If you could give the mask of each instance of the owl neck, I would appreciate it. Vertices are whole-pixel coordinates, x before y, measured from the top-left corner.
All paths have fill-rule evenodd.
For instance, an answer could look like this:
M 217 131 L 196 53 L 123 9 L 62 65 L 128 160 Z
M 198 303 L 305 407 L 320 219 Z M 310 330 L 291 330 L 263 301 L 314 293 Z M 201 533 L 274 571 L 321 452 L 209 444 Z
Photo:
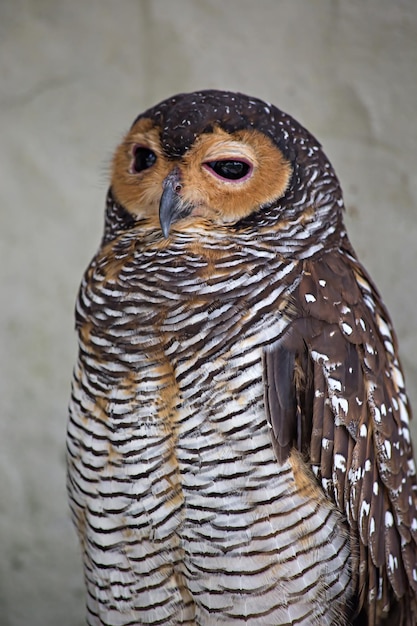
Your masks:
M 284 257 L 304 259 L 315 255 L 324 249 L 337 248 L 346 234 L 343 222 L 343 201 L 337 178 L 329 176 L 321 185 L 313 177 L 309 183 L 303 186 L 300 180 L 295 180 L 286 195 L 277 202 L 262 207 L 256 212 L 235 224 L 222 226 L 210 224 L 203 229 L 200 222 L 195 232 L 189 228 L 183 233 L 173 231 L 170 236 L 185 241 L 196 240 L 200 243 L 211 240 L 226 239 L 239 245 L 247 245 L 256 241 Z M 138 238 L 142 236 L 147 239 L 149 229 L 144 221 L 140 221 L 116 201 L 110 188 L 107 195 L 104 233 L 102 241 L 103 245 L 129 231 L 137 229 Z M 151 236 L 155 238 L 154 227 Z
M 250 233 L 252 237 L 273 243 L 279 253 L 296 255 L 300 258 L 306 258 L 313 255 L 320 250 L 338 246 L 346 234 L 343 218 L 344 204 L 339 182 L 327 158 L 321 153 L 320 163 L 313 161 L 307 165 L 296 165 L 288 191 L 282 198 L 268 205 L 263 206 L 255 213 L 234 225 L 235 232 Z

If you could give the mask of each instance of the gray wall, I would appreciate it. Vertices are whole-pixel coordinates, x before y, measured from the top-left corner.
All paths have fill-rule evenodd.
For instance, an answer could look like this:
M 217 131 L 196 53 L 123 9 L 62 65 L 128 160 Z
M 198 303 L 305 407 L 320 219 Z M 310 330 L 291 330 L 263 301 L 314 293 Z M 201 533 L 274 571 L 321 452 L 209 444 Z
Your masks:
M 411 398 L 416 406 L 417 290 L 415 275 L 417 256 L 417 2 L 411 0 L 156 0 L 0 0 L 0 166 L 1 221 L 0 232 L 1 317 L 0 526 L 0 622 L 2 626 L 76 626 L 83 623 L 83 586 L 78 544 L 68 516 L 65 489 L 64 445 L 69 384 L 77 344 L 73 330 L 73 305 L 80 278 L 100 239 L 109 161 L 113 149 L 137 113 L 161 99 L 180 91 L 211 87 L 239 90 L 271 101 L 300 120 L 321 140 L 343 183 L 347 208 L 346 220 L 354 246 L 380 288 L 396 325 Z

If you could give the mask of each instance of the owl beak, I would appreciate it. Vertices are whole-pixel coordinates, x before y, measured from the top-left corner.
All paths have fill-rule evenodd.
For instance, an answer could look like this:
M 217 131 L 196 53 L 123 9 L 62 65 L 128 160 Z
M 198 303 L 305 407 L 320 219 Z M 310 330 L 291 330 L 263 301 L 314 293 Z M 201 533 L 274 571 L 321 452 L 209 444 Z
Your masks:
M 163 182 L 163 192 L 160 200 L 159 209 L 159 218 L 162 231 L 165 238 L 169 236 L 170 227 L 172 223 L 190 214 L 191 210 L 183 202 L 179 193 L 182 187 L 180 171 L 177 166 L 167 175 Z

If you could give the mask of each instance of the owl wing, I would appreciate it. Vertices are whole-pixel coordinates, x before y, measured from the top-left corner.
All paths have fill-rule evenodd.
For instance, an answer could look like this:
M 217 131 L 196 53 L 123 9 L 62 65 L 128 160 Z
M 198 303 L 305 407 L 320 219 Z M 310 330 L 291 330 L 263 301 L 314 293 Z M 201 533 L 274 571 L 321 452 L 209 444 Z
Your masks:
M 411 586 L 417 594 L 417 496 L 415 471 L 408 421 L 410 412 L 397 352 L 397 344 L 387 313 L 373 284 L 347 245 L 343 250 L 329 252 L 318 259 L 304 262 L 302 277 L 292 302 L 297 312 L 288 332 L 276 345 L 265 352 L 265 405 L 273 432 L 278 459 L 283 462 L 294 446 L 301 451 L 327 495 L 346 516 L 350 530 L 353 554 L 357 555 L 352 566 L 359 597 L 359 607 L 368 602 L 370 619 L 377 605 L 388 607 L 392 587 L 397 598 L 403 597 Z

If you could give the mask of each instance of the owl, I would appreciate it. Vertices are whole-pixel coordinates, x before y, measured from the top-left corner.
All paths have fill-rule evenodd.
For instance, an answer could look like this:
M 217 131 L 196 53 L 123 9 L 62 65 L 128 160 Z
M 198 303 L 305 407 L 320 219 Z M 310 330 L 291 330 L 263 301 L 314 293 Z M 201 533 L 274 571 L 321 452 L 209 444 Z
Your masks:
M 80 354 L 74 370 L 67 439 L 69 500 L 82 551 L 87 595 L 87 619 L 89 626 L 178 625 L 325 626 L 329 625 L 410 626 L 417 624 L 417 485 L 409 427 L 410 411 L 390 318 L 373 283 L 356 256 L 344 228 L 342 192 L 337 178 L 317 139 L 291 117 L 270 104 L 239 93 L 210 90 L 173 96 L 138 116 L 114 154 L 102 242 L 82 281 L 75 309 Z

